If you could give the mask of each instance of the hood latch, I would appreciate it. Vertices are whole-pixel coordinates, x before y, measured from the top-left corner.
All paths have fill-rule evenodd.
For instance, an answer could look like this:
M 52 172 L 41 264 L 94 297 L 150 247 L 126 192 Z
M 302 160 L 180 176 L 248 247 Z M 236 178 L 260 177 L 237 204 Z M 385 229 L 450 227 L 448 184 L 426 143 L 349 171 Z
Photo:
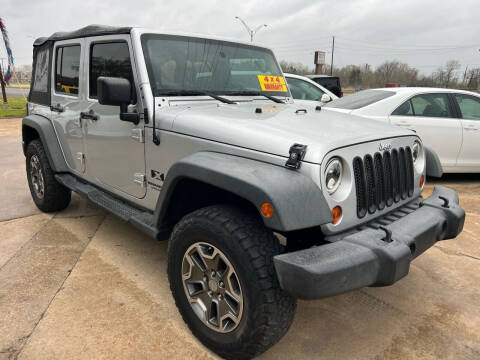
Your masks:
M 289 152 L 289 157 L 285 164 L 285 167 L 289 169 L 295 170 L 299 168 L 304 157 L 306 152 L 307 145 L 299 144 L 295 143 L 290 147 Z

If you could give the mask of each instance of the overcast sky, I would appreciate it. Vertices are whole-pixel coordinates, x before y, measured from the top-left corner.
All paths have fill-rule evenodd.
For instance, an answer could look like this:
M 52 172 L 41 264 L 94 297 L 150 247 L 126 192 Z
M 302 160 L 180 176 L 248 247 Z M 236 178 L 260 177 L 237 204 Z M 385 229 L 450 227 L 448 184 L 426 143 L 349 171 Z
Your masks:
M 235 16 L 241 16 L 252 28 L 265 22 L 268 26 L 256 35 L 255 41 L 273 48 L 279 59 L 301 62 L 313 66 L 313 50 L 325 50 L 330 63 L 331 37 L 335 35 L 336 42 L 334 66 L 369 63 L 375 66 L 386 60 L 400 60 L 418 68 L 424 73 L 430 73 L 450 59 L 459 59 L 463 70 L 466 65 L 480 67 L 480 0 L 458 0 L 454 1 L 432 0 L 294 0 L 231 1 L 227 0 L 178 0 L 174 1 L 156 0 L 92 0 L 70 1 L 35 0 L 1 0 L 0 15 L 6 24 L 17 65 L 30 64 L 33 38 L 49 35 L 54 32 L 73 30 L 89 24 L 126 25 L 140 26 L 161 30 L 169 30 L 211 34 L 249 41 L 249 35 Z M 3 42 L 0 46 L 0 57 L 5 57 Z

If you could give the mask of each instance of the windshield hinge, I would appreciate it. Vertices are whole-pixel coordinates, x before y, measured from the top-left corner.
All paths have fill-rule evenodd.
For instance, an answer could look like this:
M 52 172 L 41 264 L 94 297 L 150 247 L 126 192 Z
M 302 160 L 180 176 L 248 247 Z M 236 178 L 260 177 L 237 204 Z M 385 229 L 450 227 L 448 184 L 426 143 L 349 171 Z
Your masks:
M 285 164 L 286 168 L 295 170 L 299 168 L 304 157 L 306 152 L 307 145 L 299 144 L 295 143 L 290 147 L 289 152 L 289 157 Z
M 149 108 L 145 107 L 143 113 L 143 120 L 145 124 L 148 124 L 149 122 L 148 113 L 148 109 Z

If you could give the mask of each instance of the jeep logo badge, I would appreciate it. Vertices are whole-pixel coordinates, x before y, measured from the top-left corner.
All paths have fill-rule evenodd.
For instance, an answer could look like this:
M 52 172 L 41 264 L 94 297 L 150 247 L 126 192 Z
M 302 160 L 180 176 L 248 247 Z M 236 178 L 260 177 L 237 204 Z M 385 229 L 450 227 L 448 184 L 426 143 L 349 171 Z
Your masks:
M 391 144 L 384 144 L 380 143 L 379 146 L 379 151 L 387 151 L 391 150 L 392 146 Z

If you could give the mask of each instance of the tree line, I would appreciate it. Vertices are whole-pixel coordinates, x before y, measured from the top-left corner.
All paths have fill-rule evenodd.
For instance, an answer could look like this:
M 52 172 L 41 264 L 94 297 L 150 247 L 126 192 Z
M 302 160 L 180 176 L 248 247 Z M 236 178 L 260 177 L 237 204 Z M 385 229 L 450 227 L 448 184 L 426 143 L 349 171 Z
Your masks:
M 470 68 L 466 67 L 462 69 L 461 64 L 456 60 L 450 60 L 445 65 L 438 67 L 436 71 L 429 75 L 421 74 L 418 69 L 405 63 L 395 60 L 391 61 L 386 61 L 374 69 L 370 64 L 356 65 L 347 65 L 343 67 L 334 67 L 332 75 L 340 77 L 342 87 L 369 88 L 383 87 L 387 84 L 397 84 L 401 86 L 424 86 L 433 87 L 456 88 L 474 90 L 480 90 L 480 67 L 474 68 Z M 301 63 L 290 62 L 282 60 L 280 64 L 284 72 L 301 75 L 314 74 L 314 69 Z M 322 74 L 330 75 L 330 66 L 326 64 L 323 68 Z

